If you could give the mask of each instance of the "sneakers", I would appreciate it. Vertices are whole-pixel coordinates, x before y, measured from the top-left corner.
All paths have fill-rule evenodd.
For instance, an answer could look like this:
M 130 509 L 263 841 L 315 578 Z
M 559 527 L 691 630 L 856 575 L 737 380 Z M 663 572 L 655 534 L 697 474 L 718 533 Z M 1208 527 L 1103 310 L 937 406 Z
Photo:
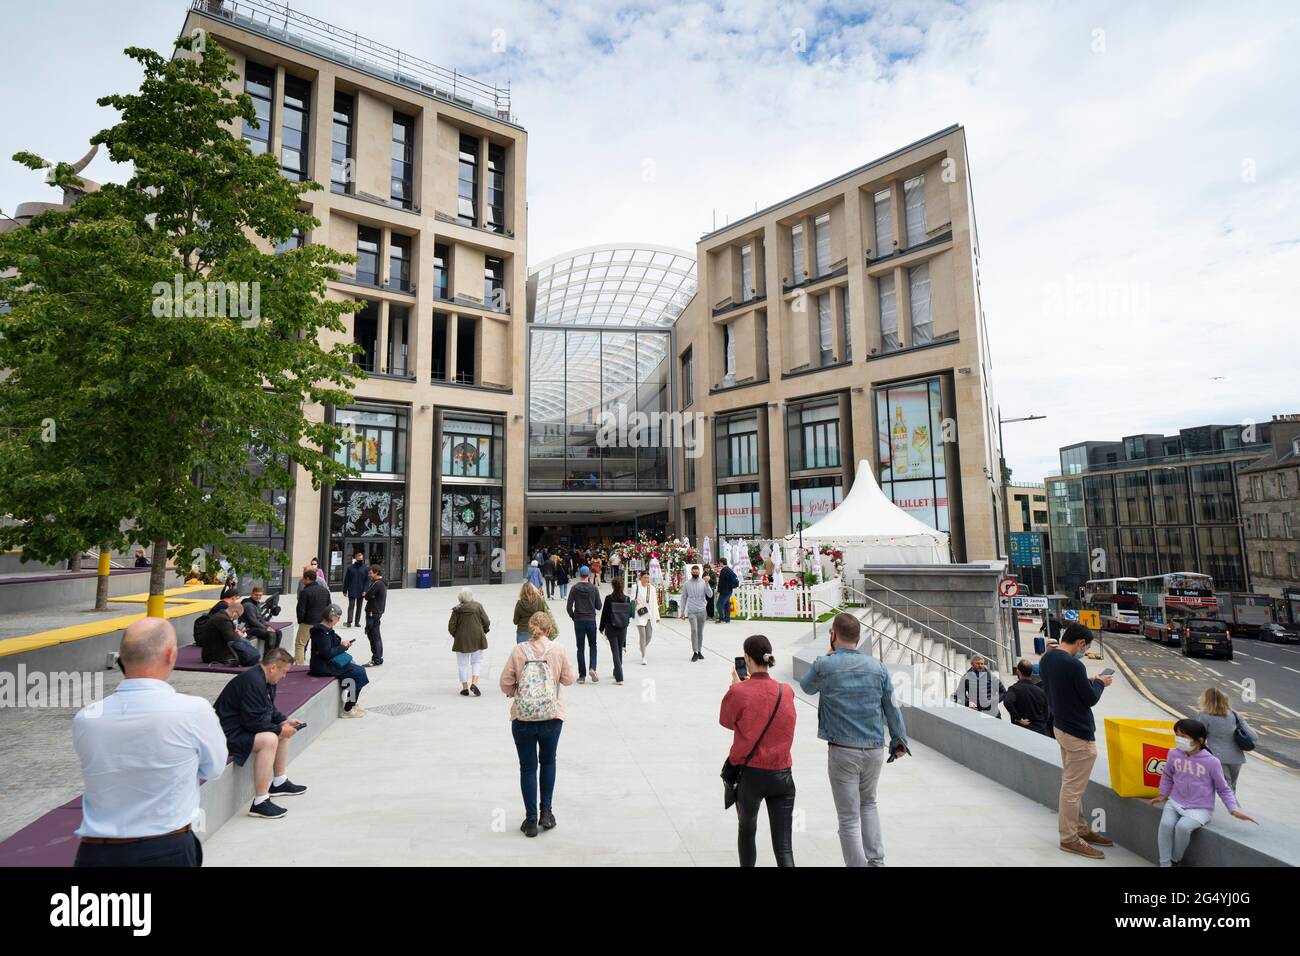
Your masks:
M 589 673 L 590 678 L 593 683 L 600 682 L 597 674 L 594 670 Z
M 641 660 L 641 665 L 645 666 L 649 665 L 647 659 L 643 657 Z
M 526 836 L 532 838 L 537 836 L 539 832 L 538 823 L 538 819 L 533 817 L 528 817 L 522 823 L 520 829 Z
M 360 705 L 356 705 L 350 710 L 345 710 L 341 711 L 340 716 L 342 718 L 360 718 L 365 716 L 366 712 Z
M 275 804 L 269 799 L 250 805 L 248 816 L 263 819 L 273 820 L 282 818 L 287 812 L 287 810 Z
M 1073 842 L 1061 842 L 1060 847 L 1061 851 L 1069 852 L 1093 859 L 1103 859 L 1105 854 L 1080 838 L 1076 838 Z
M 384 660 L 380 659 L 377 660 L 372 658 L 371 660 L 361 666 L 367 668 L 371 668 L 375 667 L 382 666 Z
M 1100 833 L 1089 829 L 1087 832 L 1080 834 L 1081 839 L 1094 846 L 1106 847 L 1110 847 L 1114 845 L 1114 841 Z
M 272 784 L 269 788 L 269 796 L 295 796 L 306 792 L 308 788 L 302 785 L 297 785 L 286 779 L 284 783 L 280 785 Z
M 473 684 L 469 689 L 472 696 L 477 697 L 481 697 L 481 692 L 477 684 Z
M 543 808 L 540 813 L 539 822 L 540 828 L 548 830 L 554 828 L 557 824 L 552 810 L 548 808 Z
M 470 692 L 468 688 L 462 688 L 458 695 L 467 697 L 470 696 Z
M 578 676 L 576 683 L 579 684 L 586 684 L 586 676 Z

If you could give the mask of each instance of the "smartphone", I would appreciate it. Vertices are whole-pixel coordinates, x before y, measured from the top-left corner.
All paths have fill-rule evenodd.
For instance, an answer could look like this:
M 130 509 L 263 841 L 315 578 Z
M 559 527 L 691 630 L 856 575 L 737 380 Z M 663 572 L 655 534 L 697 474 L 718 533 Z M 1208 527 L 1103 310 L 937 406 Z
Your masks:
M 1115 672 L 1114 668 L 1106 668 L 1100 672 L 1098 676 L 1102 677 L 1109 676 L 1113 675 Z
M 740 680 L 746 680 L 748 675 L 747 672 L 747 668 L 744 656 L 739 656 L 734 659 L 735 670 Z
M 299 731 L 303 730 L 307 726 L 307 722 L 303 721 L 295 721 L 296 729 Z

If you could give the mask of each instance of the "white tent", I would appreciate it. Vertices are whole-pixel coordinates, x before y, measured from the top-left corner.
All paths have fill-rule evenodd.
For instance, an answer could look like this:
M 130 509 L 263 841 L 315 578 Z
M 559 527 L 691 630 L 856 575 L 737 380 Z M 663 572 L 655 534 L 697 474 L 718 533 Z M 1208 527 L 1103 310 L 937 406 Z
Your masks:
M 937 531 L 888 500 L 876 481 L 870 461 L 863 460 L 859 464 L 855 480 L 849 493 L 834 510 L 802 532 L 803 542 L 837 546 L 844 551 L 845 572 L 852 574 L 865 565 L 918 564 L 945 564 L 950 562 L 947 533 Z M 786 542 L 798 542 L 800 535 L 794 534 L 786 538 Z

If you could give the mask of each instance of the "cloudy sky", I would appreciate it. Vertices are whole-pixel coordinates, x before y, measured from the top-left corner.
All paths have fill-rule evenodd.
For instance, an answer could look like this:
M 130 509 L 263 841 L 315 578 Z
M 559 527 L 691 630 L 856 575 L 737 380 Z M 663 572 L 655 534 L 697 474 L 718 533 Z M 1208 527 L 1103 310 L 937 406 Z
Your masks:
M 1297 360 L 1300 325 L 1300 5 L 1292 3 L 892 3 L 771 1 L 656 3 L 405 0 L 295 0 L 293 8 L 482 79 L 511 83 L 517 119 L 529 130 L 530 262 L 597 241 L 637 240 L 691 249 L 702 233 L 954 123 L 966 126 L 982 252 L 983 303 L 992 340 L 994 392 L 1006 418 L 1041 413 L 1047 420 L 1006 426 L 1007 459 L 1018 479 L 1040 479 L 1057 468 L 1059 445 L 1202 424 L 1268 420 L 1270 414 L 1300 412 Z M 183 22 L 186 0 L 6 2 L 5 68 L 0 74 L 0 210 L 47 194 L 37 177 L 6 160 L 19 147 L 69 161 L 85 152 L 87 137 L 113 120 L 94 98 L 135 87 L 139 76 L 120 51 L 128 45 L 167 46 Z M 122 175 L 101 157 L 85 173 L 100 181 Z

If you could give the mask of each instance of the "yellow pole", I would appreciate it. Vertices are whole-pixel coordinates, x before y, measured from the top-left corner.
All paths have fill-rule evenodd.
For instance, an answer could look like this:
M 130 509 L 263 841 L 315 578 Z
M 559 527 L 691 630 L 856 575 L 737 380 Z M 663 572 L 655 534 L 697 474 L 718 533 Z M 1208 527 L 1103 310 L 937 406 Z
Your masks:
M 108 577 L 110 573 L 110 555 L 109 551 L 105 549 L 101 549 L 98 558 L 98 562 L 97 573 L 99 577 Z
M 164 617 L 165 596 L 161 594 L 155 595 L 150 594 L 147 599 L 146 616 L 160 618 Z

